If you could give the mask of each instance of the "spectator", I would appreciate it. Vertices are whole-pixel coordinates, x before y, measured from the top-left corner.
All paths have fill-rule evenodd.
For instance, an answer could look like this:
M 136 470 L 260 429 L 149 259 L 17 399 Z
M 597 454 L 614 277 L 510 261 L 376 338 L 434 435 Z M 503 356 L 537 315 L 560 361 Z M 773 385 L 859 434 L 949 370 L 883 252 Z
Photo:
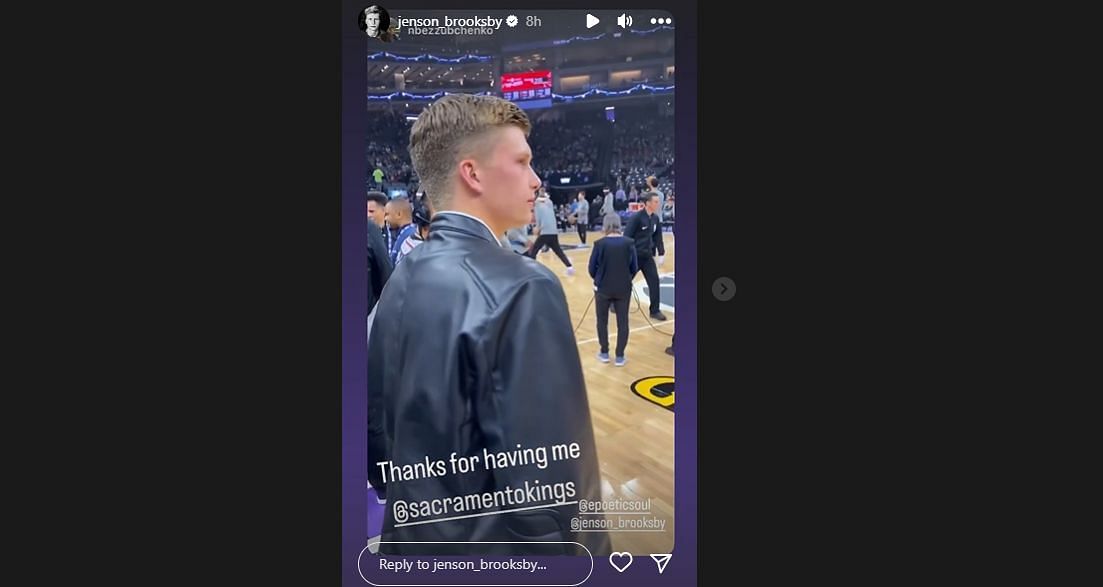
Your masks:
M 386 240 L 385 209 L 388 199 L 384 193 L 376 191 L 372 191 L 367 193 L 367 214 L 370 220 L 379 230 L 381 236 Z
M 615 213 L 603 217 L 603 231 L 606 236 L 594 243 L 589 263 L 589 272 L 594 281 L 598 338 L 600 346 L 598 357 L 603 363 L 609 363 L 608 318 L 610 307 L 615 311 L 617 322 L 617 341 L 615 349 L 615 365 L 622 366 L 626 363 L 625 351 L 629 335 L 629 302 L 632 292 L 632 279 L 638 270 L 637 254 L 633 241 L 620 235 L 621 220 Z
M 412 221 L 412 208 L 408 199 L 400 197 L 390 200 L 385 208 L 386 220 L 389 228 L 388 237 L 389 235 L 388 250 L 390 259 L 393 265 L 397 266 L 399 253 L 404 242 L 414 234 L 416 228 Z
M 396 266 L 419 245 L 423 244 L 429 235 L 432 213 L 431 205 L 427 197 L 423 194 L 415 197 L 412 206 L 412 219 L 415 230 L 408 238 L 401 242 L 395 261 Z

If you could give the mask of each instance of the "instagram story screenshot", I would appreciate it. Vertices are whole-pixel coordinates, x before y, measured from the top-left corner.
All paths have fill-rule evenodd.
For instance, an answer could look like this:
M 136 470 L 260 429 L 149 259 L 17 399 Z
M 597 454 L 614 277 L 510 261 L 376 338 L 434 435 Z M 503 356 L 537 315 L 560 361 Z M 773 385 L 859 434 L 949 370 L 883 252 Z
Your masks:
M 694 43 L 695 12 L 691 9 L 429 9 L 347 2 L 342 17 L 342 201 L 341 572 L 343 585 L 684 585 L 696 583 L 696 110 Z
M 58 29 L 57 9 L 36 20 L 54 28 L 20 54 L 26 84 L 11 84 L 40 109 L 11 155 L 42 212 L 13 217 L 48 223 L 13 249 L 12 262 L 52 255 L 25 279 L 9 279 L 24 298 L 42 297 L 42 310 L 12 312 L 31 325 L 13 339 L 13 367 L 30 353 L 44 355 L 15 381 L 11 421 L 34 418 L 12 456 L 34 466 L 8 476 L 42 504 L 14 509 L 46 540 L 21 540 L 50 558 L 32 571 L 57 577 L 108 575 L 134 584 L 689 586 L 734 583 L 803 584 L 798 575 L 882 584 L 887 576 L 960 574 L 963 560 L 988 577 L 984 532 L 1028 543 L 1009 530 L 1028 527 L 1000 498 L 1010 480 L 1037 476 L 1019 465 L 1036 430 L 1003 406 L 1036 408 L 1036 389 L 1012 401 L 996 375 L 1024 380 L 1022 359 L 997 346 L 1026 345 L 1004 295 L 980 291 L 978 278 L 1003 290 L 1048 288 L 1009 245 L 1041 243 L 1024 224 L 996 214 L 1025 209 L 1051 188 L 1022 181 L 1029 112 L 1040 127 L 1082 129 L 1031 99 L 1011 101 L 1029 86 L 1063 101 L 1075 95 L 1022 75 L 1029 63 L 1007 48 L 1031 40 L 1019 29 L 931 13 L 927 19 L 835 7 L 739 6 L 737 15 L 701 18 L 695 2 L 341 0 L 291 10 L 259 5 L 101 14 L 119 33 L 85 24 Z M 1015 573 L 1031 557 L 1003 548 L 995 561 Z M 983 41 L 983 29 L 1011 31 L 1019 40 Z M 997 263 L 1017 266 L 1013 275 L 992 279 Z M 59 248 L 44 238 L 49 230 L 72 239 Z M 78 549 L 49 548 L 76 532 Z M 1009 72 L 1006 86 L 995 74 L 1002 59 Z M 56 52 L 57 67 L 31 59 Z

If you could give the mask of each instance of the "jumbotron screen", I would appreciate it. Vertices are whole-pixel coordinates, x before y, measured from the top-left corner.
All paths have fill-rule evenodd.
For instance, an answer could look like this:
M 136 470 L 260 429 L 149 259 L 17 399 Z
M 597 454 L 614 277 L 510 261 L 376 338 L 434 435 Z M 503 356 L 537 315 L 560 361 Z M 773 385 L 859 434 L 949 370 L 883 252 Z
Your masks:
M 501 87 L 503 98 L 514 102 L 523 108 L 542 108 L 551 106 L 552 94 L 552 75 L 550 69 L 530 72 L 502 74 Z

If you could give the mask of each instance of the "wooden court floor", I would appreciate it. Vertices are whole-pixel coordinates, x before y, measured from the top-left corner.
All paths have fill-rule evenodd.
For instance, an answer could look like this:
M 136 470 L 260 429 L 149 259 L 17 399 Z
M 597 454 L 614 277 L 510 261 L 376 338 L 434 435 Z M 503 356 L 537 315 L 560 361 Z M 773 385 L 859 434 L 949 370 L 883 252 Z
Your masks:
M 674 376 L 674 358 L 663 351 L 671 344 L 671 334 L 675 332 L 676 318 L 673 311 L 663 309 L 668 319 L 663 322 L 652 320 L 650 325 L 646 298 L 631 302 L 629 323 L 630 335 L 625 355 L 628 363 L 621 368 L 597 360 L 598 349 L 592 282 L 587 267 L 592 248 L 565 250 L 575 267 L 575 275 L 568 276 L 564 265 L 553 252 L 540 253 L 536 258 L 559 276 L 569 304 L 573 327 L 577 325 L 576 339 L 585 377 L 603 482 L 603 499 L 651 500 L 650 515 L 606 515 L 614 525 L 622 518 L 633 522 L 645 517 L 666 521 L 663 530 L 631 528 L 610 532 L 614 550 L 636 554 L 667 553 L 673 548 L 674 496 L 674 413 L 634 394 L 629 387 L 634 382 L 650 376 Z M 674 236 L 668 233 L 664 235 L 665 263 L 659 270 L 660 275 L 674 272 Z M 581 242 L 576 232 L 560 233 L 560 243 L 575 245 Z M 616 317 L 610 314 L 609 326 L 610 350 L 616 346 Z M 603 236 L 599 231 L 587 234 L 588 246 Z M 637 274 L 635 281 L 643 282 L 643 274 Z

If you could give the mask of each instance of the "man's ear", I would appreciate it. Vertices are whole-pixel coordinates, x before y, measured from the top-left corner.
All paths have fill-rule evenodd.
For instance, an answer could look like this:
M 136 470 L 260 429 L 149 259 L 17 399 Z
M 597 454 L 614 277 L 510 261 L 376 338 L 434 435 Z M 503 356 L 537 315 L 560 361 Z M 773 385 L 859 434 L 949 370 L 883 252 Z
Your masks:
M 481 182 L 479 166 L 474 159 L 463 159 L 459 165 L 459 171 L 462 182 L 470 189 L 476 193 L 481 195 L 484 189 L 484 187 Z

